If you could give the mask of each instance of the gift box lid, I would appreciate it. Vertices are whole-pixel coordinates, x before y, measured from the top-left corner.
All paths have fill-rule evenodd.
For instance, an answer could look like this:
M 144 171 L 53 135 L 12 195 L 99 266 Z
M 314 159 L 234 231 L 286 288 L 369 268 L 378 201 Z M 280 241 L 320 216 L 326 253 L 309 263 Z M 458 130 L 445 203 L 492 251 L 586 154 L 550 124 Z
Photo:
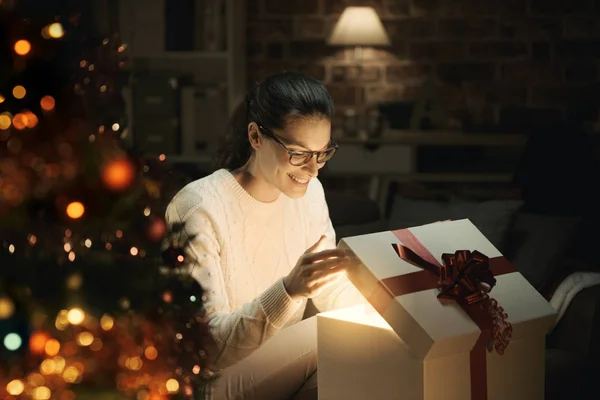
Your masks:
M 436 358 L 467 351 L 473 348 L 481 333 L 479 326 L 455 301 L 443 302 L 437 297 L 440 291 L 437 287 L 420 289 L 396 296 L 386 293 L 389 298 L 382 303 L 381 299 L 373 296 L 375 290 L 381 287 L 381 281 L 387 278 L 419 272 L 423 274 L 422 269 L 400 258 L 392 244 L 398 243 L 410 247 L 409 243 L 402 243 L 397 234 L 393 230 L 341 239 L 338 247 L 349 248 L 357 258 L 358 263 L 347 271 L 348 277 L 357 288 L 369 301 L 416 356 L 422 359 Z M 508 321 L 513 325 L 512 340 L 535 333 L 540 335 L 541 340 L 555 322 L 557 312 L 518 271 L 495 276 L 496 284 L 488 295 L 495 299 L 508 315 Z M 435 223 L 407 229 L 441 264 L 443 252 L 454 254 L 457 250 L 478 251 L 491 259 L 503 256 L 498 250 L 468 219 Z

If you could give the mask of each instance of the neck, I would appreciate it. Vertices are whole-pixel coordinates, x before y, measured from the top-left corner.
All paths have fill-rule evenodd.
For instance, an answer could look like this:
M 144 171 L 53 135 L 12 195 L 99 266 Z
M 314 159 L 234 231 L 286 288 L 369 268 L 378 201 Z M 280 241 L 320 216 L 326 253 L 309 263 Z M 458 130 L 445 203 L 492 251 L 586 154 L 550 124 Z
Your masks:
M 278 189 L 268 182 L 257 166 L 253 156 L 245 165 L 233 171 L 232 174 L 245 191 L 249 193 L 252 197 L 261 202 L 268 203 L 276 201 L 281 193 Z

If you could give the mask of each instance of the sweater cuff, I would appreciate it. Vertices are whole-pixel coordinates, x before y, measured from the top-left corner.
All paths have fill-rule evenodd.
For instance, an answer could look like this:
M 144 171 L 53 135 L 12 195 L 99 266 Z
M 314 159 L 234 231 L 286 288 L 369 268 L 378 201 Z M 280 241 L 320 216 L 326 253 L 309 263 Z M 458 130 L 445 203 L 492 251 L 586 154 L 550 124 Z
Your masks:
M 283 278 L 281 278 L 260 295 L 260 303 L 268 319 L 275 328 L 279 329 L 283 327 L 296 312 L 303 302 L 295 302 L 287 292 L 283 283 Z

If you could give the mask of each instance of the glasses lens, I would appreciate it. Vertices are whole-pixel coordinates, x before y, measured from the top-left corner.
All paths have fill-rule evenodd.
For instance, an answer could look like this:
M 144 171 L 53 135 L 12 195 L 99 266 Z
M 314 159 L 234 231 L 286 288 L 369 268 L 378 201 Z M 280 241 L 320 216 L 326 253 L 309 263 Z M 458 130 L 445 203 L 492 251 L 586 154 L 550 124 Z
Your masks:
M 317 162 L 322 163 L 327 161 L 331 159 L 334 154 L 335 154 L 336 150 L 335 148 L 331 148 L 319 153 L 318 152 Z
M 305 164 L 309 162 L 312 157 L 312 153 L 306 153 L 304 154 L 295 154 L 291 155 L 290 162 L 292 165 L 296 166 L 300 166 Z

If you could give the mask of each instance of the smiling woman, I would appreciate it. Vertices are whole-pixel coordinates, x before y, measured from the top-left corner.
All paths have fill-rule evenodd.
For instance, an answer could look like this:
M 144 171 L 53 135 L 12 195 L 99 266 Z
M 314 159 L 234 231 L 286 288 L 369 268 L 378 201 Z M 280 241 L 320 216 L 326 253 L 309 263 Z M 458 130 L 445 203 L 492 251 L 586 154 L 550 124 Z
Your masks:
M 208 356 L 214 364 L 210 371 L 220 372 L 219 377 L 206 385 L 206 398 L 266 399 L 317 398 L 316 367 L 316 323 L 313 317 L 302 321 L 308 298 L 321 311 L 357 304 L 364 300 L 343 274 L 352 261 L 342 250 L 336 248 L 336 240 L 322 186 L 317 177 L 320 170 L 339 148 L 331 139 L 332 99 L 322 82 L 294 72 L 285 72 L 270 77 L 254 86 L 236 112 L 230 124 L 215 172 L 186 186 L 174 198 L 166 211 L 169 226 L 183 225 L 187 239 L 186 258 L 207 296 L 205 303 L 210 329 L 216 345 Z

